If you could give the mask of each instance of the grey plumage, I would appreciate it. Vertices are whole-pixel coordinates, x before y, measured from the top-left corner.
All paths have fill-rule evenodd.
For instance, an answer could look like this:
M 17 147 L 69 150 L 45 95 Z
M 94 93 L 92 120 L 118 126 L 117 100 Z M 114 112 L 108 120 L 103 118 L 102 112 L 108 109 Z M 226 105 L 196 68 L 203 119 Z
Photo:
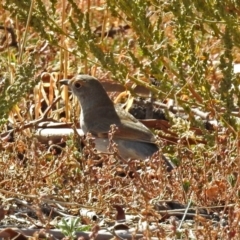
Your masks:
M 134 158 L 143 160 L 150 156 L 159 149 L 155 143 L 155 136 L 149 129 L 130 114 L 119 107 L 116 107 L 108 96 L 105 90 L 99 81 L 94 77 L 87 75 L 77 75 L 69 80 L 67 79 L 61 80 L 60 83 L 67 85 L 78 99 L 81 105 L 81 109 L 80 124 L 82 129 L 85 134 L 89 132 L 96 138 L 95 143 L 97 150 L 105 152 L 107 151 L 108 144 L 108 134 L 111 125 L 115 124 L 117 127 L 113 140 L 117 143 L 120 156 L 126 159 L 130 158 Z M 173 170 L 174 166 L 170 161 L 163 156 L 163 158 L 169 170 Z

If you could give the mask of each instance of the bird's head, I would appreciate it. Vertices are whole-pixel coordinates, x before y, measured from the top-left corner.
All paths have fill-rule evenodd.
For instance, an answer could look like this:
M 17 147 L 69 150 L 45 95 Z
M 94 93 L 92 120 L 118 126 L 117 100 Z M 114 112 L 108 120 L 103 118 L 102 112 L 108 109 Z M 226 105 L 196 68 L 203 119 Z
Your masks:
M 80 102 L 82 107 L 86 105 L 89 107 L 95 106 L 99 105 L 110 104 L 112 105 L 112 101 L 111 101 L 101 83 L 95 78 L 89 75 L 77 75 L 70 79 L 66 79 L 60 80 L 60 83 L 68 86 L 72 93 L 77 97 Z

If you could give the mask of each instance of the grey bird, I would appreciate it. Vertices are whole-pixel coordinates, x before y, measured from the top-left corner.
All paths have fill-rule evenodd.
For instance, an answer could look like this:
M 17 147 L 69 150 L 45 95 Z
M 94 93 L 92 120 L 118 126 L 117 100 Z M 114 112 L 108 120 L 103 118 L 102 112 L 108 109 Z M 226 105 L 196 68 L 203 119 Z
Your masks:
M 152 155 L 159 150 L 155 142 L 156 140 L 154 135 L 145 125 L 140 122 L 129 113 L 118 106 L 114 106 L 114 104 L 99 81 L 95 78 L 89 75 L 77 75 L 70 79 L 66 79 L 60 80 L 60 83 L 68 86 L 71 91 L 78 99 L 81 106 L 80 125 L 84 133 L 91 133 L 95 140 L 96 149 L 101 152 L 106 152 L 109 145 L 108 134 L 111 125 L 115 124 L 117 128 L 114 134 L 113 139 L 116 143 L 118 147 L 119 155 L 126 160 L 130 158 L 143 160 Z M 175 167 L 173 163 L 165 157 L 162 156 L 169 171 L 170 171 Z

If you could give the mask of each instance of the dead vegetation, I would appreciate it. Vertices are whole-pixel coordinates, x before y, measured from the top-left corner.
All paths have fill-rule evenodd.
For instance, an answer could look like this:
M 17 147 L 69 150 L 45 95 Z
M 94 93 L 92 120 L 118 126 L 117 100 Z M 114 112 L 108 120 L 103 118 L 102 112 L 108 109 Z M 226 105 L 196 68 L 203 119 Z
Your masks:
M 239 62 L 239 3 L 235 1 L 209 1 L 201 4 L 197 1 L 141 1 L 84 0 L 53 1 L 38 0 L 32 1 L 5 0 L 0 5 L 0 111 L 1 119 L 0 166 L 1 202 L 0 215 L 2 230 L 0 237 L 20 239 L 32 234 L 34 239 L 46 239 L 63 238 L 60 234 L 50 230 L 58 227 L 68 239 L 74 238 L 74 231 L 83 231 L 87 229 L 90 233 L 78 235 L 79 239 L 109 239 L 113 236 L 120 238 L 118 231 L 130 234 L 131 229 L 132 238 L 155 239 L 239 239 L 239 173 L 240 169 L 239 150 L 239 75 L 233 72 L 233 66 Z M 81 137 L 76 133 L 80 108 L 65 88 L 60 88 L 58 81 L 80 72 L 94 75 L 100 80 L 116 103 L 125 103 L 125 108 L 142 119 L 147 126 L 154 129 L 159 138 L 160 153 L 143 162 L 136 159 L 130 162 L 122 161 L 117 154 L 116 147 L 112 142 L 109 153 L 100 154 L 95 151 L 92 135 Z M 179 167 L 171 173 L 167 172 L 160 157 L 163 151 Z M 40 136 L 39 129 L 49 129 L 42 142 Z M 73 217 L 81 217 L 73 223 L 61 220 Z M 67 127 L 73 134 L 66 136 L 62 133 Z M 58 138 L 45 137 L 59 132 Z M 107 228 L 107 232 L 100 234 L 98 230 Z M 14 228 L 23 229 L 21 235 Z M 129 235 L 120 235 L 126 239 Z

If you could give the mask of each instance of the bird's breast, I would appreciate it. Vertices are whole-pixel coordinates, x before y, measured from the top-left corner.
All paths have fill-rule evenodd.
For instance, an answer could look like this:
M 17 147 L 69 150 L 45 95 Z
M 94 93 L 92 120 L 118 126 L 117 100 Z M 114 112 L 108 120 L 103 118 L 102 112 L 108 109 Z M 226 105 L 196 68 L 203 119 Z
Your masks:
M 80 118 L 80 124 L 81 128 L 85 135 L 87 133 L 88 131 L 86 124 L 84 120 L 84 113 L 83 115 L 81 111 Z

